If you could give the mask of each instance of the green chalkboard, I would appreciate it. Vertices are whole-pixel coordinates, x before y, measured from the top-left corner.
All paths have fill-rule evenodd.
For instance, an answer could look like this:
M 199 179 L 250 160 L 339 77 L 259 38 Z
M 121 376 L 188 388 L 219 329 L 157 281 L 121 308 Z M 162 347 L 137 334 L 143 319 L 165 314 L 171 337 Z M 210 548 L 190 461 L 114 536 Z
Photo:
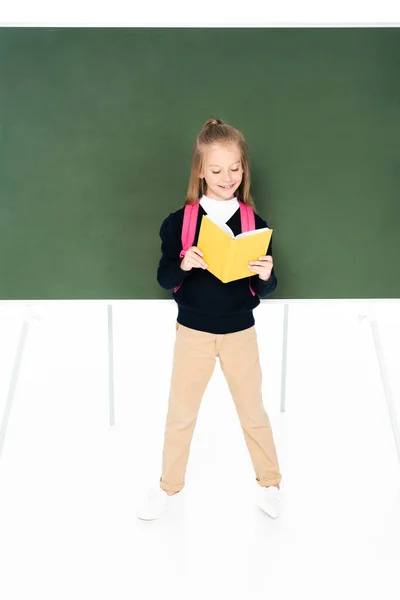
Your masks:
M 171 297 L 157 285 L 156 271 L 160 254 L 159 226 L 165 217 L 183 205 L 188 182 L 192 144 L 207 117 L 219 117 L 243 131 L 249 147 L 252 172 L 252 192 L 260 213 L 274 230 L 273 253 L 279 284 L 274 299 L 400 298 L 400 76 L 400 33 L 398 28 L 356 28 L 0 28 L 0 299 L 138 299 Z

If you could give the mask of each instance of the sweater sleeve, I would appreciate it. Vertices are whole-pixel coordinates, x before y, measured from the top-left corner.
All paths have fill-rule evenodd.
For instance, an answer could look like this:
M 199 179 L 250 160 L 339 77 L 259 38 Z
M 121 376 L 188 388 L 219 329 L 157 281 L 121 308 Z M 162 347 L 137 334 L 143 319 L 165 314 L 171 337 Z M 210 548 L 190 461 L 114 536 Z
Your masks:
M 161 247 L 162 254 L 157 271 L 157 280 L 160 286 L 166 290 L 171 290 L 178 286 L 182 283 L 189 272 L 184 271 L 180 268 L 181 260 L 180 256 L 181 246 L 181 225 L 176 217 L 176 213 L 169 215 L 162 224 L 160 229 Z
M 276 289 L 277 285 L 277 278 L 273 267 L 270 278 L 266 281 L 261 280 L 258 274 L 251 276 L 251 286 L 255 293 L 261 298 L 265 298 L 269 296 Z M 256 229 L 268 227 L 267 223 L 257 215 L 255 215 L 256 223 Z M 272 239 L 271 239 L 266 255 L 272 256 Z

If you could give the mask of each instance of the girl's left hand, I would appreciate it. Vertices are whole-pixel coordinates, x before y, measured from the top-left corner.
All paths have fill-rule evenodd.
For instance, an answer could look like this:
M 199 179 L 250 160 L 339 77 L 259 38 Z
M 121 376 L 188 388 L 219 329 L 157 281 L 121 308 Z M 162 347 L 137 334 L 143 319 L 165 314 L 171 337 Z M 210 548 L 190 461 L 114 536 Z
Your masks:
M 260 257 L 258 261 L 250 261 L 248 266 L 249 270 L 254 271 L 252 272 L 258 273 L 260 280 L 266 281 L 270 278 L 273 266 L 273 261 L 272 256 L 268 255 Z

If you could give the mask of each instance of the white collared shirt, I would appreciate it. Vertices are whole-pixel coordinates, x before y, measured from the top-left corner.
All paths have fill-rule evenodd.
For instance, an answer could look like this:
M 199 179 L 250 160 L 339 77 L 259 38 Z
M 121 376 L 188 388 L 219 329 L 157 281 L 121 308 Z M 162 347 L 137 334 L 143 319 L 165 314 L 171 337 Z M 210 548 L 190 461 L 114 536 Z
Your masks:
M 236 197 L 232 199 L 228 200 L 217 200 L 206 197 L 204 194 L 200 201 L 201 205 L 209 217 L 212 221 L 219 225 L 225 224 L 233 215 L 237 211 L 239 207 L 239 203 Z

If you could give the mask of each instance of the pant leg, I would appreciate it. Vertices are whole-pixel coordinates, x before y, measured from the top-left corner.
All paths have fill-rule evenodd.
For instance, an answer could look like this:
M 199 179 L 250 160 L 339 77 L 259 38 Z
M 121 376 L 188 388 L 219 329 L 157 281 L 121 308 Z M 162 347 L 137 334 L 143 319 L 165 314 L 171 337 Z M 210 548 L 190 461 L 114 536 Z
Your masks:
M 279 484 L 281 480 L 277 455 L 269 418 L 263 405 L 262 396 L 262 377 L 255 326 L 243 331 L 226 335 L 219 353 L 221 367 L 233 397 L 255 472 L 258 484 L 264 487 Z
M 179 491 L 184 487 L 186 470 L 192 438 L 202 398 L 215 367 L 216 359 L 216 336 L 208 333 L 198 331 L 179 325 L 177 330 L 172 371 L 170 392 L 164 439 L 162 470 L 160 481 L 160 487 L 167 491 Z

